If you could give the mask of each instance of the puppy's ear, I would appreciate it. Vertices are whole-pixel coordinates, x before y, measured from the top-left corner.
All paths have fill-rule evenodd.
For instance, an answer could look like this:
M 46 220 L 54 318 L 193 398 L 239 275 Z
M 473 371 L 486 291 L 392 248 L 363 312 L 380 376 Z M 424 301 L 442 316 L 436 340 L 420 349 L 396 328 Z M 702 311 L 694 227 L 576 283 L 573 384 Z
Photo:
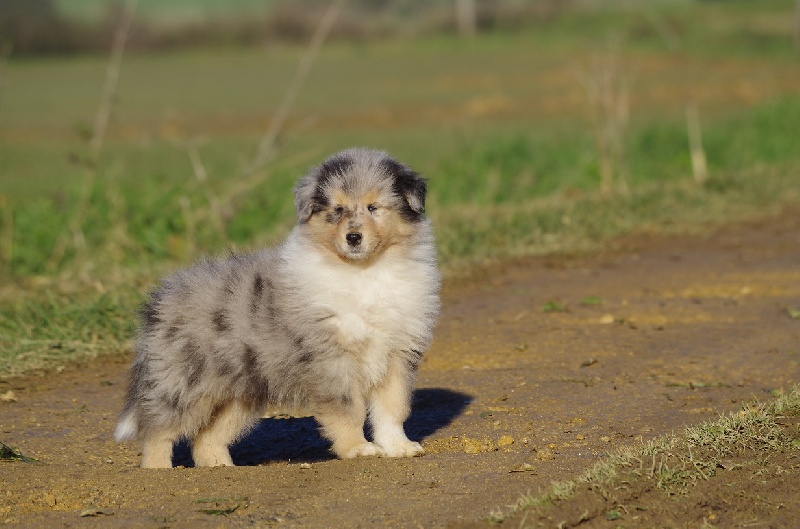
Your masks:
M 404 203 L 400 211 L 401 215 L 408 221 L 415 222 L 422 220 L 424 216 L 427 190 L 427 185 L 425 179 L 408 167 L 390 158 L 385 158 L 381 163 L 384 169 L 393 179 L 393 191 L 402 198 Z
M 294 189 L 295 197 L 295 205 L 299 223 L 307 222 L 313 214 L 329 206 L 330 200 L 327 193 L 327 189 L 332 179 L 340 178 L 354 166 L 354 161 L 347 151 L 343 151 L 332 156 L 319 166 L 314 168 L 298 182 Z
M 315 195 L 317 191 L 318 171 L 316 168 L 301 179 L 294 187 L 294 200 L 298 222 L 303 223 L 308 221 L 314 212 L 315 208 Z

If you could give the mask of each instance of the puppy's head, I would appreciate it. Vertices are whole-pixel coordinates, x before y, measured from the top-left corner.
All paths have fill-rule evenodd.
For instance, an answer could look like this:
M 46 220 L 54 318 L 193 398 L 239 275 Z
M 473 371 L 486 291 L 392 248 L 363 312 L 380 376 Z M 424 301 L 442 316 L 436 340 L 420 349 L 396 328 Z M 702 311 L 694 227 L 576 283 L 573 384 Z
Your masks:
M 415 230 L 418 223 L 424 220 L 425 199 L 427 190 L 425 180 L 412 170 L 380 151 L 359 148 L 345 150 L 333 155 L 300 180 L 294 188 L 298 222 L 305 227 L 317 243 L 345 261 L 366 261 L 396 244 L 402 244 Z

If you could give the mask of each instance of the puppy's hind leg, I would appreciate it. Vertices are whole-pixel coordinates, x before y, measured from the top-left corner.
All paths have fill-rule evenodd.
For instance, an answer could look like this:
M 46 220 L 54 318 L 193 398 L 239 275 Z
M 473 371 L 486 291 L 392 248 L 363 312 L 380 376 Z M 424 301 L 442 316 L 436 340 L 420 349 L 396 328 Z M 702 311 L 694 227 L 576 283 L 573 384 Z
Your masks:
M 174 443 L 179 436 L 176 432 L 168 430 L 162 430 L 150 434 L 144 439 L 142 451 L 141 468 L 172 468 L 172 455 Z
M 203 428 L 192 440 L 192 455 L 196 466 L 234 466 L 230 454 L 228 446 L 237 439 L 244 430 L 251 425 L 254 416 L 251 410 L 238 401 L 232 401 L 224 406 L 213 415 L 210 423 Z
M 414 442 L 408 439 L 403 428 L 403 422 L 410 416 L 411 386 L 411 376 L 408 370 L 400 360 L 395 360 L 390 364 L 388 373 L 382 383 L 374 388 L 370 396 L 369 416 L 373 431 L 374 440 L 385 452 L 388 457 L 412 457 L 424 454 L 424 449 L 418 442 Z

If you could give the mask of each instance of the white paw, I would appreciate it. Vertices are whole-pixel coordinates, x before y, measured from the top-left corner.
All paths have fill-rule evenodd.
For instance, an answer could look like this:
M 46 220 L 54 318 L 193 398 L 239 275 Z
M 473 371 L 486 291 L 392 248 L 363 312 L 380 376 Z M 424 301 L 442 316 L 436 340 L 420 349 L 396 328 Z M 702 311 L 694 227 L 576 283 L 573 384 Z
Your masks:
M 229 456 L 226 458 L 221 457 L 205 458 L 200 458 L 194 457 L 195 467 L 214 467 L 231 466 L 235 466 Z
M 382 448 L 375 444 L 370 442 L 364 442 L 346 451 L 339 456 L 343 459 L 350 459 L 358 457 L 382 457 L 386 455 L 385 451 Z
M 216 467 L 231 466 L 235 466 L 233 462 L 229 459 L 218 459 L 202 461 L 199 463 L 195 462 L 197 467 Z
M 193 451 L 193 459 L 196 467 L 209 467 L 230 466 L 234 466 L 227 447 L 199 447 Z
M 418 442 L 414 442 L 406 439 L 405 441 L 395 442 L 389 445 L 384 445 L 383 447 L 386 457 L 392 457 L 396 458 L 405 457 L 414 457 L 423 455 L 425 451 L 423 447 Z

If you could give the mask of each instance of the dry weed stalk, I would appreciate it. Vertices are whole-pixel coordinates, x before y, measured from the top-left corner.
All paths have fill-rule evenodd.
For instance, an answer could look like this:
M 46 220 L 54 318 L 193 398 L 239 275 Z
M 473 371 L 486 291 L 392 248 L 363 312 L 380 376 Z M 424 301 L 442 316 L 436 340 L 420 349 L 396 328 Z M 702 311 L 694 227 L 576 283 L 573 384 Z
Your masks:
M 208 186 L 208 172 L 201 158 L 197 142 L 188 142 L 185 146 L 186 151 L 191 163 L 197 184 L 203 189 L 208 204 L 210 221 L 218 236 L 222 239 L 225 237 L 225 228 L 222 208 L 218 195 Z
M 251 162 L 245 169 L 239 181 L 228 189 L 225 194 L 219 197 L 215 205 L 210 202 L 208 207 L 195 211 L 194 216 L 196 222 L 227 209 L 232 201 L 250 191 L 265 181 L 269 175 L 260 171 L 273 156 L 279 138 L 286 126 L 287 121 L 299 93 L 304 85 L 310 71 L 340 12 L 345 0 L 332 0 L 323 14 L 301 59 L 293 77 L 275 114 L 258 145 Z
M 475 36 L 477 24 L 476 22 L 477 14 L 475 0 L 456 0 L 455 5 L 455 16 L 457 29 L 460 36 L 470 38 Z
M 0 269 L 5 269 L 10 272 L 12 267 L 13 247 L 13 213 L 11 208 L 4 196 L 0 195 L 0 211 L 2 211 L 2 225 L 3 231 L 0 240 L 1 243 L 0 248 Z
M 670 51 L 675 51 L 681 49 L 683 45 L 682 39 L 668 23 L 664 19 L 660 14 L 643 7 L 642 12 L 643 15 L 656 31 L 662 39 Z
M 624 69 L 617 46 L 609 46 L 608 51 L 591 56 L 587 65 L 578 72 L 578 78 L 586 93 L 591 123 L 598 155 L 601 182 L 600 186 L 602 194 L 607 195 L 613 193 L 615 185 L 620 192 L 628 192 L 628 172 L 626 148 L 626 134 L 629 122 L 629 90 L 630 80 Z
M 245 177 L 248 177 L 262 168 L 272 155 L 279 136 L 283 130 L 298 95 L 307 78 L 310 71 L 340 12 L 345 0 L 333 0 L 324 13 L 316 29 L 292 79 L 269 127 L 259 143 L 252 161 L 245 173 Z
M 692 101 L 686 105 L 686 113 L 688 137 L 693 175 L 694 179 L 697 184 L 702 184 L 707 180 L 708 174 L 706 157 L 702 141 L 701 124 L 697 107 Z
M 2 97 L 5 91 L 7 84 L 7 69 L 9 60 L 12 52 L 13 47 L 10 43 L 6 42 L 0 45 L 0 103 L 2 103 Z
M 0 194 L 0 211 L 2 211 L 2 226 L 3 230 L 0 236 L 0 268 L 4 269 L 7 268 L 10 272 L 13 253 L 13 215 L 11 207 L 5 196 Z M 12 50 L 11 44 L 7 43 L 3 43 L 0 47 L 0 104 L 7 84 L 7 66 Z
M 139 0 L 127 0 L 115 31 L 103 89 L 90 140 L 89 139 L 90 158 L 85 167 L 84 178 L 80 196 L 74 212 L 68 223 L 67 229 L 58 239 L 47 264 L 48 271 L 53 272 L 63 260 L 64 255 L 71 243 L 79 256 L 84 253 L 86 244 L 83 230 L 95 181 L 97 177 L 99 161 L 116 92 L 121 64 L 129 31 L 132 24 L 137 6 Z
M 184 254 L 193 256 L 196 251 L 196 240 L 195 219 L 191 209 L 190 202 L 187 196 L 184 195 L 179 198 L 179 205 L 180 205 L 186 228 L 186 247 L 182 249 Z
M 703 147 L 701 125 L 698 109 L 692 98 L 686 105 L 686 114 L 688 138 L 691 162 L 694 181 L 698 184 L 703 184 L 707 179 L 708 175 L 706 155 Z M 681 38 L 660 16 L 644 8 L 643 14 L 662 38 L 670 51 L 678 51 L 683 49 L 683 42 Z M 800 0 L 797 1 L 798 31 L 800 36 Z
M 117 88 L 122 59 L 130 28 L 132 24 L 139 0 L 127 0 L 114 35 L 109 61 L 107 65 L 106 77 L 98 111 L 95 117 L 92 136 L 89 143 L 95 161 L 99 157 L 106 136 L 106 132 Z
M 195 142 L 189 142 L 183 146 L 190 160 L 196 181 L 206 194 L 207 206 L 192 210 L 187 196 L 180 197 L 180 205 L 184 219 L 187 223 L 188 251 L 192 251 L 195 245 L 195 229 L 199 222 L 207 219 L 213 223 L 215 231 L 223 237 L 225 233 L 224 213 L 233 201 L 262 183 L 268 178 L 268 173 L 260 172 L 273 156 L 280 135 L 284 132 L 289 115 L 314 63 L 340 12 L 345 0 L 332 0 L 321 19 L 275 114 L 259 143 L 251 162 L 243 171 L 239 182 L 228 189 L 224 195 L 218 196 L 208 186 L 208 175 Z M 122 15 L 115 31 L 100 103 L 94 121 L 81 191 L 76 207 L 64 230 L 54 246 L 47 263 L 47 270 L 52 274 L 63 261 L 65 254 L 70 247 L 74 248 L 77 258 L 85 255 L 86 243 L 83 231 L 97 177 L 99 160 L 103 147 L 116 93 L 122 59 L 129 32 L 139 0 L 126 0 Z
M 110 228 L 109 234 L 105 238 L 102 250 L 102 254 L 104 258 L 116 261 L 122 261 L 126 253 L 136 251 L 136 244 L 131 238 L 129 233 L 124 201 L 118 190 L 112 186 L 108 186 L 104 189 L 105 193 L 105 199 L 109 206 L 109 220 L 108 224 Z
M 800 50 L 800 0 L 796 0 L 795 8 L 794 21 L 794 43 L 796 48 Z

